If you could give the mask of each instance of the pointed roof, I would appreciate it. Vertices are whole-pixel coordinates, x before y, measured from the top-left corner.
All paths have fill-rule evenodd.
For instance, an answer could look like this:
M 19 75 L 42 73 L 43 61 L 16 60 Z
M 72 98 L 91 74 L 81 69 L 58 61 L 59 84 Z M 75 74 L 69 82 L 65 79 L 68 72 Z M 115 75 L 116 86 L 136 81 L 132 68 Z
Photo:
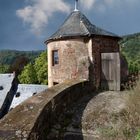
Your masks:
M 73 11 L 70 15 L 61 26 L 46 42 L 49 42 L 55 40 L 63 39 L 69 37 L 84 36 L 99 35 L 104 36 L 108 36 L 113 37 L 120 38 L 120 37 L 110 32 L 106 31 L 105 30 L 98 27 L 92 24 L 91 23 L 86 17 L 86 16 L 79 11 L 77 10 L 78 11 Z

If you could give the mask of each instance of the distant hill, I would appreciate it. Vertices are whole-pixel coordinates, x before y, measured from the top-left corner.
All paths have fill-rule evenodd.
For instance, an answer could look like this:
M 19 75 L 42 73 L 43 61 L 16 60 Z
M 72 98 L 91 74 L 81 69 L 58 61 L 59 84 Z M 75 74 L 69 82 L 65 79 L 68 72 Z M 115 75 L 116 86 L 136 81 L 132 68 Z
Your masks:
M 129 68 L 131 72 L 132 69 L 132 71 L 136 69 L 140 70 L 140 33 L 136 33 L 134 34 L 122 36 L 122 40 L 120 41 L 121 51 L 122 53 L 126 58 L 129 64 Z M 29 62 L 33 62 L 37 56 L 38 57 L 41 53 L 43 51 L 39 50 L 41 51 L 25 51 L 9 50 L 0 50 L 0 65 L 11 65 L 15 60 L 18 56 L 22 56 L 26 57 L 31 61 Z
M 14 62 L 17 57 L 22 56 L 27 57 L 30 61 L 34 61 L 36 57 L 38 57 L 42 51 L 41 50 L 39 51 L 24 51 L 10 50 L 0 50 L 0 64 L 5 65 L 10 65 Z
M 133 68 L 131 69 L 139 69 L 140 71 L 140 33 L 136 33 L 134 34 L 123 36 L 122 42 L 121 40 L 120 44 L 121 48 L 121 52 L 125 55 L 127 60 L 129 64 L 129 66 L 130 70 L 132 66 Z

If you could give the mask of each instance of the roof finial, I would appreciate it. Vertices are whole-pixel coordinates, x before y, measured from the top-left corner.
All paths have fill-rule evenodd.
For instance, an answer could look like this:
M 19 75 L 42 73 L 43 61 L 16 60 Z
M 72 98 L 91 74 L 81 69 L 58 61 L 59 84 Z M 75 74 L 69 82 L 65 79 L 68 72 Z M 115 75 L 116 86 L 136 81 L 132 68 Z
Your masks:
M 73 11 L 78 11 L 78 0 L 75 0 L 75 10 Z

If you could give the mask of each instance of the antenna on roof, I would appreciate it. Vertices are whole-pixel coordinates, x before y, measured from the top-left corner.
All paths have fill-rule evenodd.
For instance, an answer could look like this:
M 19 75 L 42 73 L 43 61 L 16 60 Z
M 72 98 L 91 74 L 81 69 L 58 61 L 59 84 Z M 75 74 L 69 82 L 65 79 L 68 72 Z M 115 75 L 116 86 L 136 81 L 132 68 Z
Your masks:
M 73 11 L 78 11 L 78 0 L 75 0 L 75 10 Z

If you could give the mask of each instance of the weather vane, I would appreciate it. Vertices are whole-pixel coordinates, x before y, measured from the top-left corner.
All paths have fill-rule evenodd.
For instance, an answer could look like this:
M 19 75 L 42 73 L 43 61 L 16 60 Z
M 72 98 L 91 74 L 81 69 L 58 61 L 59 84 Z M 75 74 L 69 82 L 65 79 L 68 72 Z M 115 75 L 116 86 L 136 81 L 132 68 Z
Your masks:
M 78 11 L 78 0 L 75 0 L 75 10 L 73 11 Z

